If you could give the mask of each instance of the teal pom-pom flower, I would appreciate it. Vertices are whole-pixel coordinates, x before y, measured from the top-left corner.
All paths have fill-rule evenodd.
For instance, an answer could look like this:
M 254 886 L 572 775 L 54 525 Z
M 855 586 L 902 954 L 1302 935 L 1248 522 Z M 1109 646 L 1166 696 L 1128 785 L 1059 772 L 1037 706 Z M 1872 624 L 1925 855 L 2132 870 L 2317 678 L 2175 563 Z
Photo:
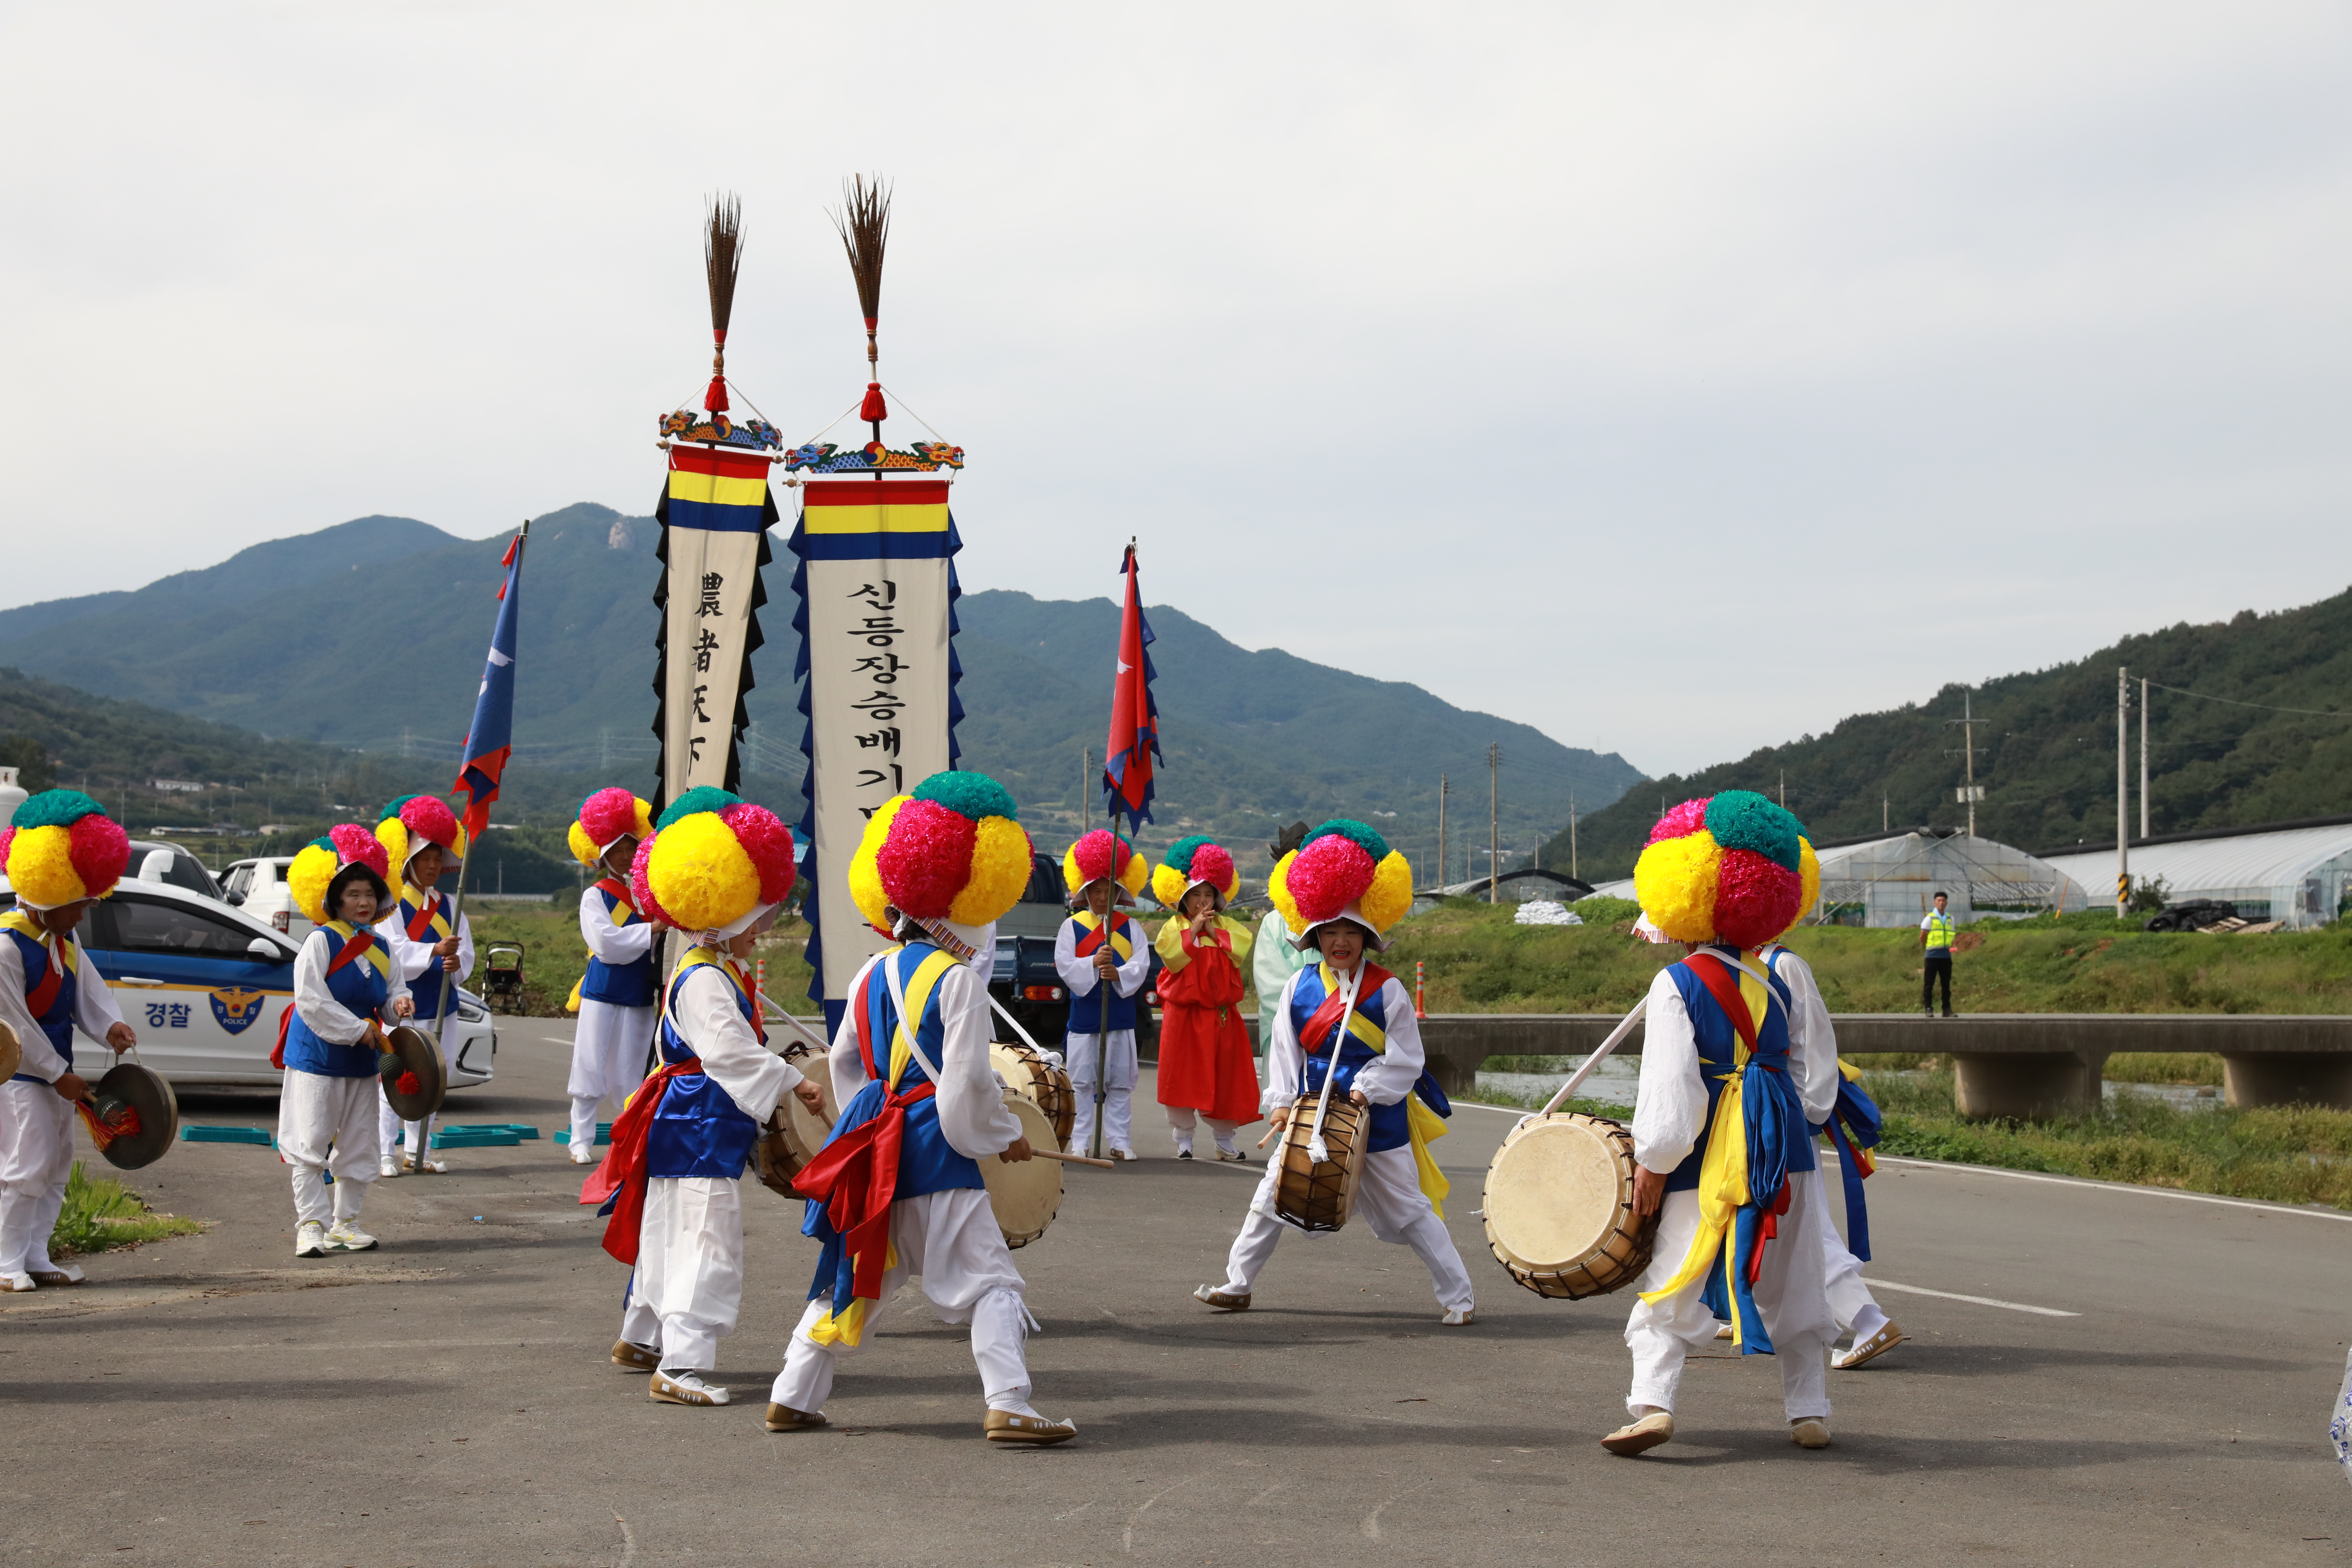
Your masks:
M 981 773 L 957 770 L 930 774 L 909 793 L 915 800 L 935 803 L 976 823 L 988 816 L 999 816 L 1017 821 L 1017 808 L 1013 796 L 1000 783 Z
M 1743 849 L 1756 853 L 1793 873 L 1800 868 L 1799 837 L 1804 830 L 1793 815 L 1759 793 L 1743 790 L 1720 791 L 1707 802 L 1705 812 L 1705 828 L 1724 850 Z
M 1386 858 L 1391 849 L 1384 837 L 1370 826 L 1355 819 L 1336 818 L 1328 820 L 1312 830 L 1302 842 L 1301 849 L 1323 837 L 1336 835 L 1347 837 L 1365 850 L 1375 865 Z
M 1195 853 L 1202 847 L 1211 844 L 1213 840 L 1208 836 L 1190 836 L 1177 841 L 1166 854 L 1163 863 L 1180 872 L 1189 876 L 1192 870 Z
M 31 829 L 45 826 L 70 826 L 81 818 L 95 814 L 102 815 L 102 808 L 97 801 L 83 792 L 68 789 L 52 789 L 31 795 L 17 806 L 12 817 L 12 825 L 18 829 Z
M 667 806 L 656 820 L 656 830 L 667 828 L 684 817 L 704 812 L 722 813 L 733 806 L 743 804 L 739 796 L 722 789 L 706 785 L 690 789 Z

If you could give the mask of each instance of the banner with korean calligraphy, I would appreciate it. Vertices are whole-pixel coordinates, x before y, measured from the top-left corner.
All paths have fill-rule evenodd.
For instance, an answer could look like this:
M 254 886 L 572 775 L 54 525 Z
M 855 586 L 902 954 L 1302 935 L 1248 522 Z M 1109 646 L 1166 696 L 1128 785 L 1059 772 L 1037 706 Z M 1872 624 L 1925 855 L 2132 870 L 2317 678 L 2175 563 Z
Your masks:
M 884 945 L 846 896 L 847 869 L 870 815 L 890 798 L 955 763 L 959 668 L 952 645 L 957 584 L 952 561 L 961 545 L 949 508 L 947 480 L 808 480 L 800 520 L 788 546 L 800 560 L 794 576 L 804 733 L 806 812 L 796 832 L 803 847 L 804 914 L 810 923 L 811 997 L 824 1005 L 829 1025 L 836 1026 L 848 986 L 865 959 Z
M 757 612 L 766 601 L 761 569 L 772 558 L 767 529 L 781 518 L 769 491 L 767 457 L 678 444 L 670 449 L 670 470 L 656 515 L 662 527 L 659 552 L 665 569 L 655 599 L 662 613 L 656 688 L 659 700 L 654 728 L 660 742 L 660 807 L 693 787 L 709 784 L 734 792 L 740 783 L 737 742 L 748 721 L 743 700 L 753 685 L 750 658 L 762 644 Z

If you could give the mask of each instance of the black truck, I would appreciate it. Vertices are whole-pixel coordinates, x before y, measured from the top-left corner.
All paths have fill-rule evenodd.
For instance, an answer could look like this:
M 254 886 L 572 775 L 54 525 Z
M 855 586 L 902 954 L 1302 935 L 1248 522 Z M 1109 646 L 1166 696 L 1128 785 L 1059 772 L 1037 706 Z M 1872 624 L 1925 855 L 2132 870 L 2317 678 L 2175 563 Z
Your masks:
M 1068 1025 L 1071 1001 L 1053 962 L 1055 938 L 1069 911 L 1059 862 L 1047 854 L 1035 853 L 1029 883 L 1019 902 L 998 921 L 991 992 L 1044 1049 L 1059 1051 Z M 1140 997 L 1137 1021 L 1139 1053 L 1146 1059 L 1156 1058 L 1156 978 L 1163 964 L 1154 952 L 1150 979 Z M 1081 1017 L 1082 1029 L 1090 1021 Z

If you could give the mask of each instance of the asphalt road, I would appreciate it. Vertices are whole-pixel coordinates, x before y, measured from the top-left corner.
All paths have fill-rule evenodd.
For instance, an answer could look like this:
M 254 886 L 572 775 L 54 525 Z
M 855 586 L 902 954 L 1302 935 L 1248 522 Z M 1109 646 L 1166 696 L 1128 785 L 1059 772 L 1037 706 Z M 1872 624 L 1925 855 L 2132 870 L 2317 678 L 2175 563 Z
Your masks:
M 1213 1315 L 1188 1293 L 1219 1273 L 1255 1168 L 1174 1162 L 1147 1090 L 1139 1092 L 1143 1163 L 1108 1173 L 1076 1169 L 1054 1230 L 1018 1255 L 1043 1331 L 1029 1345 L 1040 1408 L 1078 1422 L 1077 1442 L 1038 1453 L 987 1446 L 967 1342 L 906 1295 L 835 1388 L 828 1432 L 773 1436 L 759 1418 L 814 1260 L 794 1206 L 748 1188 L 749 1299 L 719 1371 L 740 1402 L 709 1412 L 650 1405 L 644 1382 L 606 1364 L 623 1285 L 556 1145 L 569 1025 L 507 1023 L 496 1083 L 453 1099 L 452 1121 L 534 1122 L 547 1137 L 517 1149 L 457 1152 L 451 1174 L 377 1184 L 366 1218 L 384 1245 L 367 1256 L 295 1260 L 285 1168 L 254 1146 L 184 1143 L 136 1181 L 161 1207 L 217 1222 L 208 1234 L 90 1259 L 88 1287 L 0 1300 L 0 1362 L 10 1418 L 0 1435 L 0 1562 L 131 1564 L 703 1564 L 737 1563 L 1089 1564 L 1131 1562 L 1528 1563 L 2295 1563 L 2335 1560 L 2352 1541 L 2352 1500 L 2324 1433 L 2345 1357 L 2352 1226 L 2340 1216 L 1947 1168 L 1889 1164 L 1871 1182 L 1874 1218 L 1883 1302 L 1915 1340 L 1868 1370 L 1832 1373 L 1834 1447 L 1807 1454 L 1787 1442 L 1770 1363 L 1710 1357 L 1686 1375 L 1679 1439 L 1638 1461 L 1608 1457 L 1594 1439 L 1622 1417 L 1624 1300 L 1549 1303 L 1516 1287 L 1485 1252 L 1475 1213 L 1484 1166 L 1510 1117 L 1465 1106 L 1439 1148 L 1457 1185 L 1450 1222 L 1483 1295 L 1475 1327 L 1444 1331 L 1416 1260 L 1360 1231 L 1284 1244 L 1246 1315 Z M 271 1125 L 273 1101 L 191 1098 L 188 1121 Z

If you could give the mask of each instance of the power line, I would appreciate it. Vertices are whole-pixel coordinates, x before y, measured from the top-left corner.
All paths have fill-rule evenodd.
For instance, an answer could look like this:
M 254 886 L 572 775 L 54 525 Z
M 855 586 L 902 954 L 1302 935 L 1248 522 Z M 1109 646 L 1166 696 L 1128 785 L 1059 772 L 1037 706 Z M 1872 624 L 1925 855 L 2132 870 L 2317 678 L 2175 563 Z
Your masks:
M 2197 692 L 2148 680 L 2144 683 L 2155 689 L 2210 701 L 2258 710 L 2310 716 L 2335 717 L 2352 717 L 2352 711 L 2308 710 L 2252 702 Z

